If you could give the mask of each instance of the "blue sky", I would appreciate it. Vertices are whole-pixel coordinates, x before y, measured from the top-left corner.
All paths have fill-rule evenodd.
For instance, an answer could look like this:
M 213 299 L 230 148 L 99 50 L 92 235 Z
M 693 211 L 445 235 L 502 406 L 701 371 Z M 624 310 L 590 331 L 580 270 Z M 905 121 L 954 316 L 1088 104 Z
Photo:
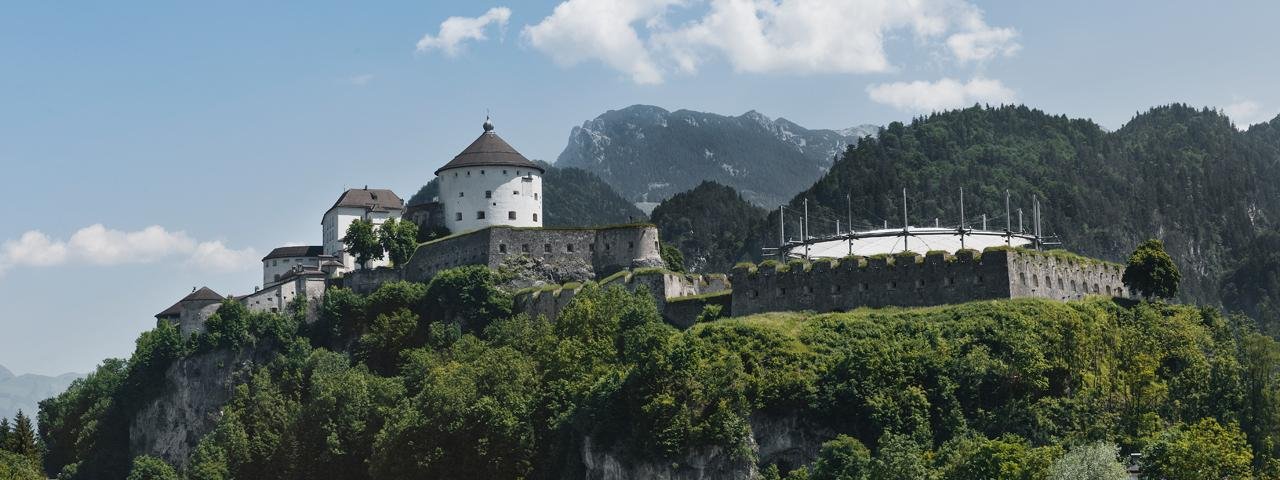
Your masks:
M 752 109 L 817 129 L 901 121 L 928 110 L 981 102 L 1013 101 L 1118 128 L 1137 111 L 1173 101 L 1223 108 L 1242 126 L 1280 113 L 1279 62 L 1270 48 L 1280 2 L 1049 2 L 928 0 L 911 9 L 894 0 L 571 0 L 506 2 L 21 2 L 0 8 L 0 181 L 6 189 L 0 224 L 0 363 L 19 373 L 86 372 L 107 356 L 127 356 L 138 333 L 153 326 L 153 315 L 198 285 L 240 295 L 261 281 L 258 259 L 276 245 L 319 243 L 321 214 L 345 187 L 390 187 L 406 198 L 478 134 L 487 108 L 502 135 L 528 157 L 555 160 L 573 126 L 611 109 L 642 103 L 736 115 Z

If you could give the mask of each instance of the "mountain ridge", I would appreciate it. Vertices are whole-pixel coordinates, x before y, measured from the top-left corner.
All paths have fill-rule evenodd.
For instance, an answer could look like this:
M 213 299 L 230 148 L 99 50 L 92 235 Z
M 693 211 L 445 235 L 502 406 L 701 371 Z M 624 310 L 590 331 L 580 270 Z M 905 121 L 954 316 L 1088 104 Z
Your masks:
M 784 118 L 773 119 L 755 110 L 732 116 L 682 109 L 671 111 L 655 106 L 638 104 L 604 113 L 572 129 L 566 146 L 555 162 L 555 166 L 580 168 L 596 174 L 628 200 L 637 203 L 657 202 L 709 180 L 732 187 L 757 206 L 775 206 L 809 185 L 823 174 L 848 145 L 876 132 L 879 127 L 863 125 L 836 130 L 808 129 Z

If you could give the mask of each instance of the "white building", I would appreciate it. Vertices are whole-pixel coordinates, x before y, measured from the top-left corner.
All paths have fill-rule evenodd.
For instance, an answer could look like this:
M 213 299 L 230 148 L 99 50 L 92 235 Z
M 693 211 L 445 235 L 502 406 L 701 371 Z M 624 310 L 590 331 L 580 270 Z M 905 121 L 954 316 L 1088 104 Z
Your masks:
M 486 119 L 484 133 L 452 160 L 435 172 L 439 180 L 439 202 L 443 205 L 444 225 L 453 233 L 461 233 L 496 225 L 527 227 L 542 227 L 542 180 L 543 168 L 527 159 L 496 134 L 492 123 Z
M 346 191 L 324 215 L 322 220 L 323 238 L 323 255 L 332 256 L 343 264 L 343 270 L 354 270 L 356 266 L 355 258 L 347 253 L 342 239 L 346 234 L 348 228 L 353 221 L 360 219 L 371 221 L 375 227 L 392 218 L 400 218 L 404 210 L 404 201 L 389 189 L 370 189 L 366 187 L 362 189 L 351 189 Z M 372 268 L 387 265 L 389 260 L 385 259 L 370 261 L 364 268 Z
M 319 270 L 322 260 L 330 258 L 324 255 L 323 246 L 287 246 L 274 249 L 262 259 L 263 265 L 263 287 L 268 286 L 282 279 L 296 267 L 300 267 L 304 269 Z

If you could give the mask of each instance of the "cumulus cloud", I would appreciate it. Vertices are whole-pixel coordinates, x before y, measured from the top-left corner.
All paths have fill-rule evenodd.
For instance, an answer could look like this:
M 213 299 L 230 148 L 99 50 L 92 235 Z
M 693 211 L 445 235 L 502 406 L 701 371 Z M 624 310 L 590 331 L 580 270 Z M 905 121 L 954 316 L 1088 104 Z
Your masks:
M 1253 124 L 1268 121 L 1277 115 L 1277 111 L 1264 109 L 1262 105 L 1252 100 L 1245 99 L 1230 104 L 1223 108 L 1223 112 L 1234 122 L 1237 127 L 1242 130 Z
M 552 14 L 535 25 L 524 27 L 522 34 L 529 44 L 548 55 L 561 66 L 571 66 L 587 60 L 598 60 L 614 69 L 629 75 L 635 83 L 643 84 L 660 83 L 663 75 L 634 25 L 638 22 L 656 22 L 670 6 L 681 3 L 677 0 L 570 0 L 557 5 Z
M 433 50 L 441 50 L 446 56 L 453 57 L 461 53 L 464 43 L 469 40 L 482 41 L 487 39 L 486 32 L 490 24 L 496 24 L 500 29 L 505 27 L 511 15 L 511 9 L 504 7 L 495 7 L 478 17 L 450 17 L 441 23 L 439 31 L 436 35 L 425 34 L 417 43 L 416 48 L 418 52 L 425 52 Z
M 568 0 L 559 4 L 551 15 L 534 25 L 525 27 L 521 34 L 528 44 L 565 66 L 596 60 L 629 76 L 636 83 L 660 83 L 669 72 L 693 73 L 707 61 L 723 60 L 739 72 L 808 74 L 815 73 L 880 73 L 895 69 L 885 50 L 886 41 L 904 31 L 919 44 L 949 52 L 960 64 L 1014 54 L 1018 49 L 1016 30 L 988 26 L 980 9 L 962 0 L 707 0 L 708 10 L 679 25 L 669 26 L 669 17 L 677 7 L 691 6 L 694 2 L 678 0 Z
M 919 81 L 901 82 L 873 85 L 867 88 L 868 95 L 873 101 L 911 112 L 926 112 L 943 110 L 966 106 L 976 103 L 1012 103 L 1016 98 L 1016 93 L 998 80 L 975 78 L 965 83 L 949 78 L 945 78 L 936 82 Z
M 23 233 L 18 239 L 5 241 L 0 246 L 0 272 L 15 267 L 46 267 L 66 265 L 89 265 L 104 266 L 156 262 L 178 258 L 184 265 L 202 270 L 221 272 L 244 270 L 253 267 L 257 259 L 257 253 L 251 248 L 237 250 L 229 248 L 220 241 L 198 242 L 182 231 L 171 232 L 160 226 L 153 226 L 131 232 L 109 229 L 99 223 L 78 230 L 66 241 L 53 239 L 42 232 L 33 230 Z

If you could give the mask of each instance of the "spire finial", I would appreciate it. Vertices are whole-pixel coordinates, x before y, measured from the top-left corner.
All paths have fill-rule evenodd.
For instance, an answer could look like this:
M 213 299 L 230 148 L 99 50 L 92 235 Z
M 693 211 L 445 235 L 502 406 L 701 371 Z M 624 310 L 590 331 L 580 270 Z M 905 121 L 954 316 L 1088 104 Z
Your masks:
M 486 108 L 486 117 L 485 121 L 483 125 L 483 130 L 486 132 L 491 132 L 494 130 L 494 126 L 490 118 L 489 110 Z

